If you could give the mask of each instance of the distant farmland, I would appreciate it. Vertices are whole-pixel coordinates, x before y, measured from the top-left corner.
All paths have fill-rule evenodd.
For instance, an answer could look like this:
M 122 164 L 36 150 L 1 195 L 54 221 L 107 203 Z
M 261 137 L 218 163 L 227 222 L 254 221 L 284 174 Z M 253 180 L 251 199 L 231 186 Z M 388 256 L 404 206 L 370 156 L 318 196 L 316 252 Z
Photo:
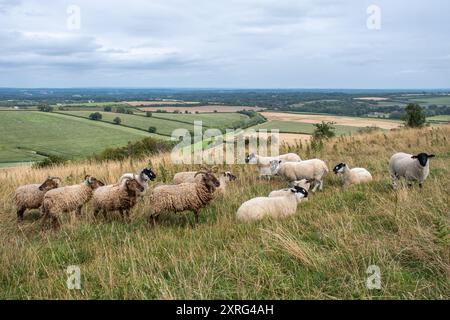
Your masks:
M 204 106 L 199 106 L 185 107 L 187 106 L 173 107 L 174 106 L 145 107 L 139 108 L 139 110 L 146 111 L 151 111 L 164 110 L 168 112 L 172 112 L 177 111 L 183 112 L 187 111 L 189 112 L 208 113 L 212 113 L 216 111 L 222 113 L 230 113 L 239 111 L 244 110 L 253 110 L 258 111 L 263 109 L 258 107 L 252 106 L 241 106 L 219 105 L 208 105 Z

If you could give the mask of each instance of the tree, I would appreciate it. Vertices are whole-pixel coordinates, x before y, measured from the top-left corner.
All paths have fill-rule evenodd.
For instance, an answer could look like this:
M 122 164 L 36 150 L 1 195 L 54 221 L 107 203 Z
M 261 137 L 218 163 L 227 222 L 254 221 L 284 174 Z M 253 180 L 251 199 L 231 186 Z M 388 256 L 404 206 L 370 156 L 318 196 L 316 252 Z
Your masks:
M 419 104 L 413 103 L 409 103 L 405 109 L 406 113 L 403 119 L 405 121 L 405 125 L 409 127 L 420 127 L 424 125 L 426 120 L 426 118 L 422 108 L 421 108 Z
M 116 113 L 125 113 L 126 111 L 124 107 L 117 107 L 116 109 Z
M 320 140 L 324 138 L 327 139 L 332 137 L 335 136 L 335 131 L 334 133 L 335 127 L 333 126 L 336 122 L 328 122 L 322 121 L 322 123 L 313 124 L 316 128 L 313 133 L 314 140 L 315 139 L 316 139 Z
M 115 124 L 120 125 L 121 123 L 121 118 L 119 117 L 117 117 L 113 119 L 113 121 Z
M 104 109 L 105 112 L 111 112 L 112 110 L 111 106 L 105 106 Z
M 53 112 L 53 107 L 52 107 L 48 105 L 39 105 L 38 108 L 39 111 L 46 112 Z
M 92 113 L 89 115 L 89 119 L 97 121 L 97 120 L 101 120 L 102 118 L 102 114 L 98 112 L 94 112 L 96 113 Z
M 156 127 L 152 126 L 150 126 L 148 130 L 150 133 L 156 133 L 157 129 Z
M 152 112 L 148 111 L 146 111 L 146 117 L 152 117 Z
M 129 114 L 133 115 L 134 114 L 132 110 L 130 109 L 126 109 L 126 112 L 124 113 Z

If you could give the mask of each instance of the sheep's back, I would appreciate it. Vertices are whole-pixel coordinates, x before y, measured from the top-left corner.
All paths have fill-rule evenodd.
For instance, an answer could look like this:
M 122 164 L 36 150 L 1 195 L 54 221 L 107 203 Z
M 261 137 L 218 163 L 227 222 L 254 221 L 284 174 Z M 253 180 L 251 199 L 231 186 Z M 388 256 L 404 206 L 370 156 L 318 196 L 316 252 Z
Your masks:
M 31 209 L 35 209 L 40 207 L 42 203 L 45 193 L 45 191 L 40 191 L 39 188 L 40 184 L 29 184 L 31 185 L 26 185 L 18 187 L 15 192 L 14 197 L 14 201 L 17 207 L 21 207 Z

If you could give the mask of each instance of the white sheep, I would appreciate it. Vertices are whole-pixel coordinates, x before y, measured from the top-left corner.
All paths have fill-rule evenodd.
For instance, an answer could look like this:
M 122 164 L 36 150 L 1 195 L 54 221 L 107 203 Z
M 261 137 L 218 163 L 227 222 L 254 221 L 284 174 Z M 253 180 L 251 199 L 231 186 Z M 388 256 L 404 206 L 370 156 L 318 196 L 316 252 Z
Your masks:
M 152 170 L 151 168 L 143 168 L 145 169 L 141 170 L 139 174 L 130 173 L 126 173 L 122 175 L 119 179 L 118 183 L 121 184 L 124 179 L 135 179 L 144 187 L 144 191 L 137 194 L 141 195 L 147 191 L 148 187 L 148 182 L 149 180 L 153 181 L 156 179 L 156 175 Z
M 372 181 L 372 175 L 367 169 L 363 168 L 350 168 L 347 164 L 343 163 L 338 163 L 333 169 L 334 174 L 342 174 L 342 180 L 345 188 L 351 185 L 366 183 Z
M 395 154 L 390 158 L 389 165 L 389 171 L 392 181 L 394 189 L 397 188 L 397 183 L 398 179 L 402 177 L 409 181 L 418 181 L 421 188 L 429 173 L 429 159 L 435 157 L 433 154 L 421 153 L 414 155 L 400 152 Z
M 196 177 L 195 178 L 196 171 L 186 171 L 184 172 L 179 172 L 174 175 L 173 182 L 174 184 L 187 183 L 191 183 L 200 181 L 202 178 L 201 174 Z M 229 171 L 226 171 L 221 174 L 220 173 L 219 179 L 220 185 L 216 190 L 221 193 L 225 194 L 228 183 L 237 179 L 238 178 Z
M 290 182 L 303 179 L 314 180 L 314 186 L 311 192 L 314 192 L 318 189 L 323 190 L 323 178 L 329 171 L 325 162 L 319 159 L 312 159 L 308 160 L 304 160 L 299 162 L 284 162 L 281 160 L 271 160 L 271 170 L 272 174 L 277 174 L 285 179 Z
M 294 181 L 289 184 L 291 188 L 285 188 L 277 190 L 275 190 L 269 193 L 268 197 L 274 197 L 285 196 L 286 194 L 291 192 L 290 189 L 296 186 L 304 188 L 307 191 L 309 191 L 310 187 L 312 181 L 305 179 L 301 179 L 303 180 Z M 303 198 L 302 201 L 306 201 L 309 199 L 307 198 Z
M 269 178 L 272 174 L 273 176 L 270 166 L 271 161 L 275 160 L 279 160 L 287 162 L 298 162 L 302 160 L 297 154 L 293 153 L 289 153 L 281 155 L 274 157 L 261 156 L 254 153 L 250 153 L 245 160 L 246 163 L 255 164 L 258 166 L 260 176 L 265 176 Z
M 58 188 L 61 182 L 60 178 L 54 177 L 49 177 L 41 184 L 34 184 L 24 185 L 19 187 L 15 190 L 14 199 L 15 204 L 17 209 L 17 214 L 18 220 L 23 220 L 23 216 L 26 209 L 37 209 L 41 207 L 44 196 L 46 192 L 52 189 Z
M 165 212 L 179 212 L 187 210 L 193 211 L 195 215 L 195 220 L 198 224 L 200 209 L 204 207 L 212 200 L 215 189 L 220 186 L 219 180 L 210 171 L 198 171 L 197 175 L 201 174 L 202 178 L 199 182 L 189 183 L 183 183 L 176 185 L 161 185 L 154 188 L 150 195 L 150 204 L 151 202 L 150 215 L 147 222 L 151 225 L 155 225 L 156 220 L 159 215 Z
M 110 211 L 119 211 L 123 219 L 124 218 L 129 219 L 129 210 L 135 206 L 137 202 L 137 199 L 140 193 L 144 192 L 144 186 L 135 179 L 128 178 L 124 178 L 120 184 L 116 184 L 99 187 L 94 191 L 92 200 L 95 218 L 101 210 L 106 219 L 106 213 Z
M 68 186 L 50 190 L 44 196 L 43 203 L 41 209 L 43 216 L 43 223 L 45 223 L 49 217 L 52 219 L 52 224 L 55 229 L 60 226 L 59 219 L 59 215 L 63 212 L 70 212 L 76 209 L 77 216 L 81 215 L 82 206 L 90 200 L 93 194 L 93 191 L 99 187 L 104 185 L 102 182 L 91 176 L 87 175 L 82 183 L 80 184 Z
M 303 188 L 297 186 L 289 190 L 291 191 L 283 196 L 275 197 L 256 197 L 245 202 L 237 209 L 236 216 L 237 220 L 241 222 L 250 222 L 260 220 L 265 217 L 268 216 L 275 218 L 281 218 L 293 215 L 297 210 L 297 205 L 302 199 L 308 197 L 308 192 Z

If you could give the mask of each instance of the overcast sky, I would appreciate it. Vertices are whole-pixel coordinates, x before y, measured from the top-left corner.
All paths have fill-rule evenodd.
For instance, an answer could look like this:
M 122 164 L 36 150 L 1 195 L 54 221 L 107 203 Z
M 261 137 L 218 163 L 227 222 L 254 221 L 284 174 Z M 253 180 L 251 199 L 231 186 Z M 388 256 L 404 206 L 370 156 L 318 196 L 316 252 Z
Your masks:
M 361 0 L 293 0 L 129 0 L 125 1 L 93 0 L 0 0 L 0 87 L 106 87 L 110 86 L 129 87 L 319 88 L 450 88 L 450 1 L 424 0 L 369 1 Z M 374 3 L 381 9 L 380 30 L 367 28 L 367 8 Z M 76 15 L 66 12 L 71 4 L 80 8 L 80 29 L 76 24 Z

